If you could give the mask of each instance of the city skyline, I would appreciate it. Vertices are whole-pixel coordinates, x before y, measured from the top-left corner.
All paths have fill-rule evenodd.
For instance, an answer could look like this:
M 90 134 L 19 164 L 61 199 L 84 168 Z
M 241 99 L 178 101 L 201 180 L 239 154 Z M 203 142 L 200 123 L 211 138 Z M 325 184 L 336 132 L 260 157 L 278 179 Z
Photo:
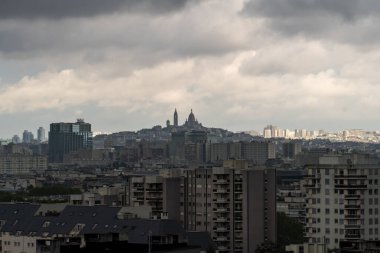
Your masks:
M 77 6 L 76 1 L 34 1 L 32 6 L 26 0 L 6 1 L 0 2 L 0 98 L 1 138 L 42 126 L 46 127 L 52 122 L 84 118 L 95 126 L 95 130 L 111 132 L 144 128 L 159 124 L 163 126 L 176 106 L 179 113 L 179 123 L 183 121 L 189 109 L 193 108 L 204 126 L 225 128 L 234 131 L 260 129 L 269 123 L 291 129 L 297 128 L 334 130 L 356 128 L 374 130 L 378 129 L 380 88 L 377 67 L 380 57 L 377 21 L 380 4 L 375 1 L 303 1 L 253 0 L 211 1 L 188 0 L 174 1 L 99 1 L 83 0 L 83 7 Z

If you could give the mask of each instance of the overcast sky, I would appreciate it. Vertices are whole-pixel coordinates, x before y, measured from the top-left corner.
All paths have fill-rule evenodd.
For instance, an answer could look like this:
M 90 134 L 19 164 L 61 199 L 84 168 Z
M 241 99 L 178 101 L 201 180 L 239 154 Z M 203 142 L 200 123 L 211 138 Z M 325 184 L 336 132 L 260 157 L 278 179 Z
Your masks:
M 290 129 L 299 128 L 337 130 L 349 128 L 379 129 L 380 113 L 380 1 L 376 0 L 129 0 L 0 0 L 0 137 L 10 137 L 27 129 L 35 132 L 38 126 L 48 127 L 51 122 L 71 122 L 80 117 L 91 123 L 95 131 L 111 132 L 125 130 L 133 130 L 165 124 L 166 119 L 171 119 L 175 107 L 178 111 L 181 124 L 192 108 L 198 120 L 206 126 L 226 128 L 233 131 L 254 129 L 261 130 L 267 123 Z

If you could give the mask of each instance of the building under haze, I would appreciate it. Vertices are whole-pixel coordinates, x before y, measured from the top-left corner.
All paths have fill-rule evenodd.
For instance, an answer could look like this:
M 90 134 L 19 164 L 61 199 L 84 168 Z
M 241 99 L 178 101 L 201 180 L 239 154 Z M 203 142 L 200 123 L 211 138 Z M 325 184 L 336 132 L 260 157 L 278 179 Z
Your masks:
M 75 151 L 82 149 L 92 149 L 92 139 L 91 124 L 85 123 L 83 119 L 79 119 L 74 123 L 54 123 L 50 124 L 49 141 L 49 162 L 54 163 L 59 163 L 63 162 L 64 155 L 69 153 Z
M 19 136 L 18 135 L 14 135 L 12 138 L 12 143 L 17 144 L 21 143 L 21 140 Z
M 45 129 L 43 127 L 39 127 L 37 131 L 37 141 L 40 143 L 45 141 L 46 140 L 45 133 Z
M 31 143 L 34 139 L 34 137 L 32 133 L 27 130 L 24 130 L 23 135 L 23 137 L 22 142 L 25 143 Z

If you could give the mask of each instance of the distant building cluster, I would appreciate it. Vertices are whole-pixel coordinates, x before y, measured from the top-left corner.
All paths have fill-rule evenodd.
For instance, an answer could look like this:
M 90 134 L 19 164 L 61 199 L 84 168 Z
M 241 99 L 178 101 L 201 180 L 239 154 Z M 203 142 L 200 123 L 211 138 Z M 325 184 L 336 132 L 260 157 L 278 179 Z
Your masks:
M 345 130 L 337 132 L 331 132 L 323 130 L 315 130 L 297 129 L 293 130 L 285 129 L 281 129 L 279 126 L 269 125 L 264 128 L 261 136 L 265 138 L 275 138 L 298 139 L 302 139 L 306 140 L 315 139 L 325 139 L 333 141 L 341 141 L 339 142 L 348 141 L 359 142 L 380 143 L 380 131 L 368 131 L 359 129 L 355 129 Z M 261 135 L 257 133 L 253 135 Z
M 0 204 L 0 230 L 1 252 L 123 252 L 128 249 L 132 252 L 146 252 L 148 247 L 161 252 L 215 252 L 224 253 L 279 252 L 277 248 L 269 249 L 271 245 L 281 247 L 281 251 L 309 253 L 345 252 L 366 253 L 379 252 L 380 168 L 380 144 L 376 142 L 377 132 L 368 132 L 360 130 L 347 130 L 336 135 L 324 131 L 284 130 L 272 125 L 266 126 L 261 137 L 245 133 L 234 133 L 218 128 L 208 128 L 199 123 L 192 109 L 183 124 L 179 124 L 179 114 L 175 109 L 172 124 L 168 119 L 165 126 L 156 126 L 148 129 L 93 135 L 91 124 L 82 119 L 69 123 L 51 123 L 47 143 L 44 129 L 39 127 L 36 140 L 30 131 L 24 131 L 22 138 L 15 136 L 11 142 L 0 142 L 0 197 L 33 202 L 60 202 L 51 205 L 17 204 Z M 39 187 L 43 189 L 63 188 L 77 191 L 68 193 L 26 195 Z M 299 227 L 297 239 L 291 238 L 295 233 L 283 234 L 284 216 Z M 282 245 L 283 237 L 291 245 Z
M 25 129 L 22 135 L 22 140 L 18 135 L 14 135 L 12 138 L 11 142 L 15 144 L 26 143 L 24 144 L 41 143 L 42 143 L 48 140 L 46 138 L 45 135 L 45 130 L 43 127 L 39 127 L 37 131 L 37 139 L 35 139 L 34 134 L 31 132 Z

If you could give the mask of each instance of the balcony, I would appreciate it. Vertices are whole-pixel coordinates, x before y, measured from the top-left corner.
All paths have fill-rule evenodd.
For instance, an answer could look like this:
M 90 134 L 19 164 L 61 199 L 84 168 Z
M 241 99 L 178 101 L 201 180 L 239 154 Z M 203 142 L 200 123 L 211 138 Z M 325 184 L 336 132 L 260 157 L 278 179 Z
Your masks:
M 149 192 L 161 192 L 164 190 L 161 188 L 147 188 L 146 191 Z
M 365 179 L 368 177 L 365 175 L 356 175 L 352 174 L 350 175 L 348 174 L 344 175 L 338 174 L 340 175 L 334 175 L 334 178 L 337 179 Z
M 228 252 L 229 250 L 229 248 L 225 246 L 218 246 L 218 252 Z
M 360 227 L 360 224 L 345 224 L 345 229 L 347 230 L 356 229 L 354 230 L 360 229 L 361 225 Z
M 355 204 L 357 205 L 353 204 L 349 204 L 351 205 L 344 205 L 344 208 L 347 209 L 360 209 L 361 207 L 362 206 Z
M 335 188 L 340 189 L 367 189 L 367 185 L 363 184 L 350 184 L 346 183 L 348 184 L 335 184 Z
M 305 179 L 317 179 L 321 178 L 321 174 L 319 173 L 317 174 L 309 174 L 304 176 Z
M 229 190 L 228 189 L 218 188 L 217 189 L 213 189 L 213 192 L 216 193 L 229 193 Z
M 229 219 L 226 217 L 218 217 L 220 218 L 216 218 L 215 222 L 218 223 L 224 223 L 229 222 Z
M 221 213 L 225 213 L 229 212 L 229 208 L 225 208 L 219 207 L 220 208 L 216 208 L 215 207 L 214 212 Z
M 144 192 L 144 187 L 134 187 L 132 190 L 135 192 Z
M 345 238 L 348 239 L 360 239 L 361 238 L 360 234 L 345 234 Z
M 320 183 L 308 184 L 310 183 L 304 185 L 305 188 L 320 188 L 321 186 L 321 184 Z
M 347 194 L 349 195 L 345 195 L 344 198 L 347 199 L 359 199 L 362 197 L 360 195 L 354 194 Z
M 226 198 L 218 198 L 213 200 L 217 203 L 229 203 L 230 199 Z
M 229 180 L 225 179 L 216 179 L 218 180 L 213 180 L 214 185 L 229 185 L 230 181 L 229 183 Z
M 229 228 L 228 230 L 227 227 L 216 227 L 215 231 L 218 232 L 229 232 Z
M 216 236 L 216 241 L 219 242 L 225 242 L 230 240 L 229 237 L 225 236 L 218 236 L 217 238 Z
M 162 201 L 162 196 L 148 196 L 147 195 L 146 200 L 151 201 Z
M 352 214 L 346 214 L 345 217 L 345 219 L 359 219 L 362 217 L 360 215 Z

